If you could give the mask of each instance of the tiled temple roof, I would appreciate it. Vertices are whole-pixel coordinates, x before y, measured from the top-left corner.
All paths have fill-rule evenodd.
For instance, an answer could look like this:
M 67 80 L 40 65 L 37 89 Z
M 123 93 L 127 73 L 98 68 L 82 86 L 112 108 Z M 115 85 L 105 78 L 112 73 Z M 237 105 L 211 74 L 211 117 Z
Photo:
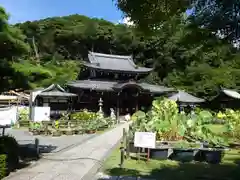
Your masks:
M 134 62 L 132 56 L 113 55 L 98 53 L 93 52 L 89 52 L 88 56 L 89 62 L 90 63 L 84 63 L 84 65 L 90 68 L 102 70 L 114 71 L 118 71 L 132 73 L 147 73 L 153 70 L 151 69 L 153 68 L 138 67 Z
M 177 93 L 170 96 L 169 99 L 180 102 L 187 103 L 200 103 L 205 102 L 205 100 L 201 98 L 196 97 L 186 92 L 182 91 L 178 91 Z
M 159 93 L 170 92 L 174 92 L 174 90 L 175 89 L 162 86 L 149 84 L 148 83 L 144 83 L 130 82 L 132 81 L 126 82 L 122 82 L 122 83 L 115 81 L 111 81 L 89 80 L 78 80 L 80 81 L 75 81 L 68 83 L 68 86 L 71 87 L 79 88 L 83 89 L 87 89 L 103 91 L 112 91 L 126 87 L 128 85 L 138 86 L 144 90 L 153 93 Z

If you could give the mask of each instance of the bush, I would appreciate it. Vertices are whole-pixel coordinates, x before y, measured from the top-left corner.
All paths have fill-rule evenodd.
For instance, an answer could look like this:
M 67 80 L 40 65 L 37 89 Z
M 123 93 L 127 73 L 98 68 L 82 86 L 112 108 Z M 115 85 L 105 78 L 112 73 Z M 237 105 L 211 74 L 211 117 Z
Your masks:
M 29 109 L 27 108 L 22 108 L 24 109 L 20 109 L 19 112 L 19 121 L 25 121 L 29 120 Z
M 19 163 L 19 146 L 15 138 L 8 136 L 4 136 L 0 137 L 0 154 L 6 154 L 6 160 L 7 168 L 8 172 L 10 172 L 15 169 L 16 169 Z
M 27 108 L 22 108 L 24 109 L 20 109 L 19 112 L 19 118 L 18 122 L 20 127 L 29 127 L 29 121 L 30 123 L 29 118 L 29 109 Z
M 0 157 L 0 179 L 3 179 L 6 175 L 6 155 L 5 154 L 1 154 Z
M 75 113 L 72 114 L 71 117 L 72 120 L 83 121 L 95 120 L 97 117 L 97 113 L 86 111 L 88 110 L 85 110 Z

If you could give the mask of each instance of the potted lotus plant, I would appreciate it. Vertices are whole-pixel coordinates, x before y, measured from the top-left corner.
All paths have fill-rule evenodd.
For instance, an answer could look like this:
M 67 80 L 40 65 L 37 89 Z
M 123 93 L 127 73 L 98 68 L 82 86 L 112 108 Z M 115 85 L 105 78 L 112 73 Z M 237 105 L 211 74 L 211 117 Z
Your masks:
M 218 132 L 219 134 L 215 133 L 209 126 L 213 121 L 214 118 L 210 112 L 205 110 L 199 112 L 193 117 L 192 118 L 190 123 L 188 123 L 187 127 L 187 131 L 188 137 L 197 141 L 201 142 L 202 146 L 199 148 L 199 152 L 200 153 L 196 154 L 195 160 L 205 161 L 209 163 L 220 163 L 223 156 L 224 149 L 223 147 L 227 145 L 226 140 L 222 135 L 218 135 L 222 133 Z
M 151 149 L 150 153 L 150 157 L 154 159 L 167 159 L 170 155 L 168 149 L 171 147 L 170 142 L 181 140 L 183 139 L 185 132 L 186 128 L 182 122 L 185 118 L 184 114 L 179 114 L 178 109 L 177 103 L 173 101 L 168 99 L 164 99 L 160 100 L 156 100 L 154 101 L 153 102 L 152 108 L 150 112 L 151 116 L 151 127 L 152 131 L 157 133 L 157 138 L 161 141 L 156 144 L 158 144 L 155 149 Z
M 42 125 L 40 122 L 33 122 L 32 124 L 31 122 L 32 129 L 33 127 L 32 131 L 33 135 L 39 135 L 40 133 L 40 132 Z

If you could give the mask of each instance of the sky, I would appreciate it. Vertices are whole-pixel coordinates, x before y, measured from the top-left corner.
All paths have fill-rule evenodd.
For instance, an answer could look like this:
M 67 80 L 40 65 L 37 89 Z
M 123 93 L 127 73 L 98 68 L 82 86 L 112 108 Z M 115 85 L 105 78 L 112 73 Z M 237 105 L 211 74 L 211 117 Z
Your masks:
M 10 15 L 9 23 L 13 24 L 26 21 L 38 20 L 49 17 L 58 16 L 64 16 L 74 14 L 79 14 L 84 15 L 90 17 L 102 18 L 106 20 L 111 21 L 115 23 L 121 22 L 122 18 L 122 14 L 117 8 L 112 0 L 0 0 L 0 6 L 3 6 Z

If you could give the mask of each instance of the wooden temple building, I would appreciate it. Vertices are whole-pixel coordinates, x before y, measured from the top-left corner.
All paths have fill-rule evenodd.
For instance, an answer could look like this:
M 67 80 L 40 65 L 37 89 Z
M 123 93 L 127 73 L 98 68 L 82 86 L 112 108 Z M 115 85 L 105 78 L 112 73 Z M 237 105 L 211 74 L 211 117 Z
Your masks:
M 145 83 L 140 82 L 140 80 L 148 75 L 152 70 L 152 68 L 138 67 L 134 62 L 132 56 L 113 55 L 91 52 L 89 52 L 88 57 L 88 62 L 84 63 L 85 69 L 86 69 L 85 73 L 87 74 L 86 79 L 79 80 L 67 83 L 68 91 L 75 94 L 78 96 L 73 103 L 74 110 L 86 109 L 94 111 L 98 111 L 99 107 L 99 100 L 102 100 L 103 107 L 102 108 L 104 113 L 110 115 L 110 108 L 113 108 L 117 116 L 122 115 L 129 113 L 131 114 L 138 110 L 147 110 L 147 108 L 151 106 L 152 100 L 157 96 L 164 95 L 175 91 L 171 88 Z

